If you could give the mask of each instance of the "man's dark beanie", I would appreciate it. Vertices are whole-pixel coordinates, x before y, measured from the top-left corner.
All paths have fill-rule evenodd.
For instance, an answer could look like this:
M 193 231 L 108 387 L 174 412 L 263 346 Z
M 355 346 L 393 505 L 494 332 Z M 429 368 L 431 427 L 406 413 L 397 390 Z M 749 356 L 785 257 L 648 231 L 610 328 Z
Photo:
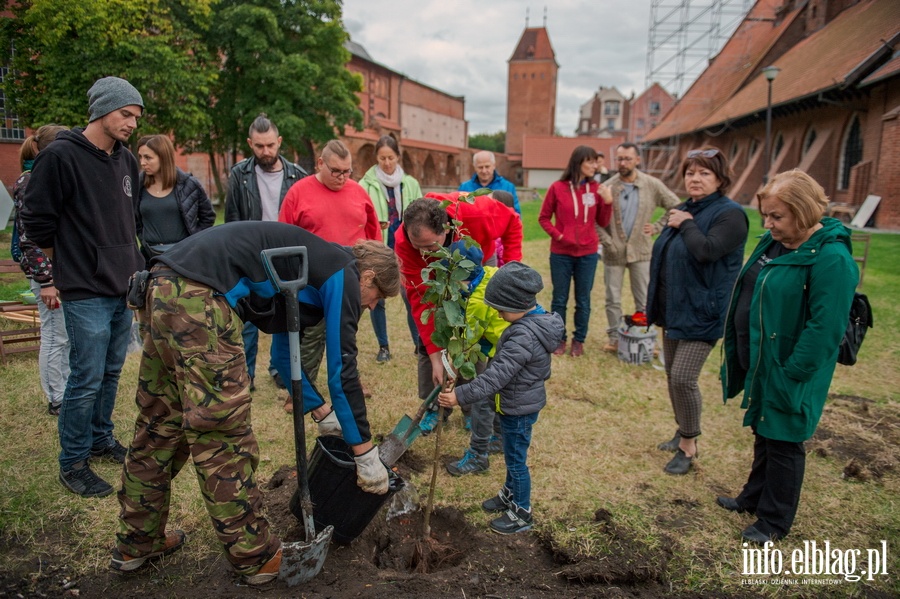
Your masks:
M 97 80 L 92 86 L 87 93 L 89 97 L 89 122 L 92 122 L 114 111 L 126 106 L 135 105 L 144 108 L 143 100 L 137 89 L 124 79 L 110 76 Z
M 536 306 L 536 294 L 542 290 L 544 286 L 541 276 L 537 271 L 520 262 L 514 261 L 506 264 L 499 269 L 489 281 L 485 290 L 484 302 L 499 311 L 510 312 L 528 312 Z

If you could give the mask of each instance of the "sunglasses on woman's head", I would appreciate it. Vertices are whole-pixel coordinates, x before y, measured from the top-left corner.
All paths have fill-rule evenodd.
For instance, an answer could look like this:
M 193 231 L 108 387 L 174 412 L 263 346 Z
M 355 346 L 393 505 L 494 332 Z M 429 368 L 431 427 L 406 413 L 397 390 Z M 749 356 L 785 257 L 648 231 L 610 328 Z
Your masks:
M 708 150 L 692 150 L 687 153 L 687 158 L 694 158 L 700 156 L 707 158 L 711 158 L 715 156 L 720 152 L 716 149 L 710 149 Z

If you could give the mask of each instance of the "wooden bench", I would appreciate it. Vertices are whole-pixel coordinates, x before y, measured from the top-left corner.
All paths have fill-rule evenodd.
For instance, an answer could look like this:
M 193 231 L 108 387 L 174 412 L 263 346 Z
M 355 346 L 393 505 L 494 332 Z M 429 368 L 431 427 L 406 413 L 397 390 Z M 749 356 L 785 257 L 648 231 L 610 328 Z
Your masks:
M 40 321 L 37 306 L 17 301 L 0 303 L 0 315 L 8 320 L 19 323 L 31 324 L 30 327 L 0 330 L 0 362 L 5 365 L 7 361 L 7 356 L 12 354 L 40 350 Z M 10 259 L 2 259 L 0 263 L 0 273 L 17 273 L 22 274 L 19 264 Z

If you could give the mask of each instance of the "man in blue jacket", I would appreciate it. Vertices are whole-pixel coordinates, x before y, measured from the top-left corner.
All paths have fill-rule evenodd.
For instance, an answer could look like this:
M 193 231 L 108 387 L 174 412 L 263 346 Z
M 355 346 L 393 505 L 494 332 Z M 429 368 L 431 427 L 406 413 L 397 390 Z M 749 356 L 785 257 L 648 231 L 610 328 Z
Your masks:
M 495 155 L 489 151 L 479 151 L 473 155 L 473 164 L 476 171 L 472 178 L 462 183 L 457 190 L 471 192 L 484 187 L 494 190 L 501 190 L 509 192 L 513 197 L 514 208 L 517 214 L 521 215 L 521 211 L 515 185 L 500 175 L 496 173 L 496 162 Z
M 92 471 L 87 460 L 104 458 L 124 463 L 126 450 L 113 436 L 112 416 L 120 374 L 130 337 L 132 316 L 125 299 L 129 277 L 145 263 L 137 247 L 132 195 L 138 184 L 138 163 L 126 145 L 144 110 L 141 94 L 128 82 L 115 76 L 97 80 L 89 91 L 89 125 L 60 133 L 55 141 L 37 155 L 24 202 L 22 222 L 28 237 L 53 261 L 54 282 L 60 297 L 70 341 L 70 373 L 59 416 L 60 466 L 59 480 L 67 489 L 83 497 L 103 497 L 113 492 L 112 486 Z

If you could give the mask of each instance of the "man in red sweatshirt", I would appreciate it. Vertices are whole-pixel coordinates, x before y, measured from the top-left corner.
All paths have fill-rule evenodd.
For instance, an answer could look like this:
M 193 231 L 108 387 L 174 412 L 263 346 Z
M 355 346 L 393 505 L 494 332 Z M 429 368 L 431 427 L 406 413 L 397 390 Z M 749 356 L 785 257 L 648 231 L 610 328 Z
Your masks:
M 463 235 L 469 236 L 479 244 L 484 255 L 483 265 L 495 264 L 495 240 L 499 238 L 504 248 L 504 259 L 521 261 L 523 232 L 521 220 L 514 210 L 488 196 L 479 196 L 471 203 L 461 198 L 465 193 L 455 192 L 447 194 L 431 193 L 411 203 L 404 213 L 403 222 L 395 234 L 395 251 L 400 262 L 401 273 L 414 320 L 418 329 L 418 389 L 420 398 L 424 400 L 433 388 L 442 382 L 441 348 L 432 342 L 431 336 L 434 331 L 433 319 L 421 323 L 421 314 L 430 306 L 422 300 L 426 290 L 422 278 L 422 269 L 436 259 L 425 254 L 441 246 L 447 247 Z M 421 429 L 427 433 L 436 423 L 436 414 L 431 412 L 422 420 Z M 451 202 L 445 209 L 440 206 L 443 199 Z M 455 220 L 462 223 L 458 230 L 451 223 Z

